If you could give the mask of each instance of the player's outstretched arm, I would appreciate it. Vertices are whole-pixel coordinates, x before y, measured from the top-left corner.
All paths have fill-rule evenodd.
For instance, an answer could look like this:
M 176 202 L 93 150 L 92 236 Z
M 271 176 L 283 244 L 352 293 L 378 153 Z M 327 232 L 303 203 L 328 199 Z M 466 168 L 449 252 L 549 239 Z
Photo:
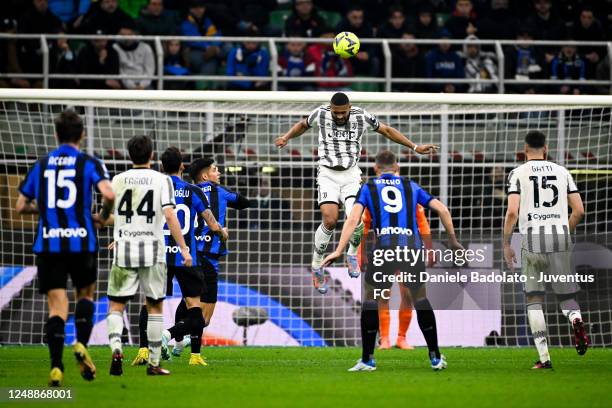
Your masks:
M 456 237 L 452 219 L 450 212 L 446 206 L 442 202 L 437 199 L 432 199 L 429 203 L 429 207 L 436 212 L 442 223 L 447 233 L 449 241 L 449 247 L 456 250 L 464 250 L 463 246 L 459 243 Z
M 112 224 L 112 211 L 114 206 L 115 196 L 114 192 L 112 188 L 112 184 L 107 180 L 103 180 L 98 183 L 97 187 L 103 197 L 103 205 L 98 219 L 102 226 L 104 226 Z
M 38 214 L 38 208 L 35 201 L 28 199 L 24 194 L 19 194 L 15 207 L 17 212 L 19 215 L 34 214 Z
M 396 129 L 381 122 L 377 130 L 376 131 L 388 139 L 407 147 L 420 154 L 435 153 L 439 148 L 439 146 L 432 144 L 428 144 L 418 145 L 410 140 L 400 132 Z
M 335 251 L 326 257 L 323 261 L 322 265 L 327 266 L 342 256 L 348 243 L 361 219 L 363 213 L 364 207 L 361 203 L 355 203 L 349 216 L 345 222 L 342 231 L 339 243 Z
M 226 241 L 228 239 L 228 235 L 227 230 L 222 227 L 218 222 L 210 209 L 207 209 L 200 214 L 208 226 L 211 231 L 215 233 L 220 237 L 222 241 Z
M 306 119 L 302 119 L 291 127 L 288 132 L 281 136 L 275 140 L 275 145 L 279 148 L 285 147 L 290 139 L 300 136 L 309 129 L 309 127 Z
M 520 195 L 518 194 L 508 194 L 508 204 L 505 218 L 503 234 L 503 238 L 504 258 L 508 267 L 513 270 L 515 262 L 517 263 L 516 255 L 514 250 L 511 246 L 511 241 L 514 229 L 519 217 Z
M 583 218 L 585 212 L 582 199 L 578 192 L 568 194 L 568 203 L 572 211 L 568 221 L 569 225 L 570 232 L 574 232 L 577 226 Z
M 183 259 L 183 264 L 188 267 L 192 266 L 193 261 L 191 256 L 189 247 L 187 246 L 181 233 L 181 227 L 177 217 L 173 206 L 165 206 L 163 210 L 167 225 L 170 231 L 173 238 L 180 248 Z

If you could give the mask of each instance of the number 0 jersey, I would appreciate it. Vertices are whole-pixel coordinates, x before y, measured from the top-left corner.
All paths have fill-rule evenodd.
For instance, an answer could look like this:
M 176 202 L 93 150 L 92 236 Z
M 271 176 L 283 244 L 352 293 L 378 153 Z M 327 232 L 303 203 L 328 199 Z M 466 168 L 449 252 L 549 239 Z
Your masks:
M 92 221 L 92 195 L 94 187 L 101 181 L 110 178 L 102 162 L 82 152 L 70 145 L 64 144 L 37 162 L 30 170 L 19 188 L 20 193 L 31 200 L 36 200 L 39 212 L 39 223 L 33 247 L 34 253 L 67 253 L 98 252 L 97 233 Z
M 113 178 L 112 185 L 116 196 L 115 200 L 114 221 L 114 239 L 115 243 L 114 262 L 117 266 L 130 268 L 147 267 L 159 263 L 165 263 L 165 247 L 164 230 L 165 218 L 162 210 L 167 207 L 176 208 L 172 180 L 168 176 L 151 169 L 143 168 L 135 168 L 117 175 Z
M 337 125 L 332 116 L 330 105 L 319 107 L 310 113 L 307 118 L 307 123 L 309 127 L 317 125 L 319 129 L 318 142 L 318 150 L 319 164 L 330 167 L 348 169 L 356 165 L 359 160 L 361 153 L 362 138 L 368 128 L 375 131 L 379 128 L 380 124 L 377 118 L 361 108 L 355 107 L 351 108 L 349 116 L 344 125 Z
M 569 171 L 561 165 L 545 160 L 530 160 L 510 172 L 508 179 L 508 194 L 520 194 L 519 221 L 519 230 L 523 238 L 523 248 L 531 252 L 555 252 L 568 250 L 571 244 L 568 217 L 568 194 L 577 193 L 578 189 Z
M 422 244 L 417 221 L 417 204 L 427 208 L 433 197 L 415 182 L 406 178 L 386 173 L 380 176 L 370 180 L 362 186 L 356 201 L 369 211 L 371 218 L 371 227 L 377 238 L 377 246 L 386 247 L 407 246 L 411 248 L 421 248 Z
M 189 246 L 194 266 L 198 266 L 196 230 L 199 216 L 209 207 L 207 199 L 203 192 L 198 187 L 188 183 L 176 176 L 170 176 L 173 183 L 177 218 L 178 218 L 185 243 Z M 168 228 L 166 223 L 164 228 L 166 251 L 166 261 L 169 266 L 183 266 L 183 258 L 177 245 Z M 200 219 L 199 223 L 205 223 L 204 219 Z

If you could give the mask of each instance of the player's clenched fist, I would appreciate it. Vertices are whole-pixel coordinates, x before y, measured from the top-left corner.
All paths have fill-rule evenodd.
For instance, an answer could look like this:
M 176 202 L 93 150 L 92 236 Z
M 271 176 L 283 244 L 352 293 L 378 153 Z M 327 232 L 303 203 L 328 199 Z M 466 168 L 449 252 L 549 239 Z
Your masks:
M 288 142 L 288 140 L 285 136 L 281 136 L 275 140 L 275 144 L 278 148 L 282 148 L 286 146 Z
M 424 145 L 419 145 L 415 147 L 415 151 L 420 154 L 424 154 L 435 153 L 439 148 L 439 146 L 431 144 L 422 144 Z

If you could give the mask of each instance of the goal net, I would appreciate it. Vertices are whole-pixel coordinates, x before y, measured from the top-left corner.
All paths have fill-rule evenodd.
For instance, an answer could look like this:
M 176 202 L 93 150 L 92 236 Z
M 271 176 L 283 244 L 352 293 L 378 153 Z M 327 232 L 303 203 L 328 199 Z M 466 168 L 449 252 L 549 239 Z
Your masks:
M 14 210 L 18 185 L 36 159 L 56 148 L 52 119 L 61 111 L 71 107 L 83 116 L 87 131 L 81 149 L 102 159 L 112 175 L 130 168 L 125 145 L 131 136 L 145 134 L 153 138 L 157 159 L 168 146 L 178 146 L 188 162 L 203 156 L 214 157 L 223 172 L 222 184 L 249 197 L 258 204 L 252 209 L 228 212 L 229 255 L 221 261 L 218 305 L 212 322 L 205 332 L 205 344 L 232 345 L 357 345 L 360 340 L 359 312 L 361 287 L 359 280 L 350 279 L 341 264 L 327 269 L 331 289 L 324 297 L 313 288 L 309 269 L 314 231 L 321 222 L 316 200 L 317 134 L 312 129 L 279 151 L 273 141 L 316 107 L 329 101 L 330 93 L 118 91 L 0 90 L 0 257 L 0 343 L 29 344 L 43 342 L 43 327 L 47 313 L 46 299 L 38 294 L 35 260 L 30 248 L 34 237 L 35 217 L 19 217 Z M 472 266 L 502 274 L 501 236 L 506 203 L 505 184 L 509 171 L 524 161 L 524 135 L 531 129 L 546 133 L 550 158 L 568 168 L 579 186 L 587 211 L 575 237 L 583 251 L 575 257 L 576 270 L 595 276 L 594 282 L 582 283 L 578 298 L 594 346 L 612 345 L 611 256 L 607 234 L 612 231 L 611 97 L 574 97 L 522 95 L 456 95 L 372 93 L 349 93 L 353 105 L 363 107 L 416 142 L 439 144 L 438 154 L 421 157 L 371 131 L 365 135 L 359 164 L 365 178 L 374 176 L 373 159 L 377 152 L 388 148 L 400 157 L 401 175 L 412 178 L 449 207 L 461 242 L 468 248 L 486 250 L 487 262 L 458 269 L 465 274 Z M 441 345 L 528 345 L 532 342 L 526 317 L 525 298 L 520 283 L 494 282 L 484 285 L 459 284 L 429 293 L 436 311 Z M 112 237 L 111 229 L 100 230 L 100 249 L 93 344 L 106 344 L 107 285 L 111 254 L 106 248 Z M 550 344 L 570 346 L 570 328 L 553 294 L 546 294 L 546 307 Z M 138 313 L 144 298 L 136 299 L 127 306 L 124 342 L 138 344 Z M 175 282 L 175 296 L 165 300 L 165 324 L 170 327 L 181 292 Z M 444 234 L 436 216 L 428 212 L 435 248 L 445 246 Z M 415 321 L 408 331 L 408 342 L 418 345 L 424 343 Z M 391 311 L 391 336 L 397 332 L 397 312 Z M 72 342 L 73 315 L 68 320 L 66 343 Z M 334 248 L 342 226 L 340 222 L 328 251 Z M 255 316 L 247 327 L 238 316 Z M 430 269 L 441 270 L 450 266 L 440 261 Z M 70 292 L 71 306 L 74 311 L 74 294 Z

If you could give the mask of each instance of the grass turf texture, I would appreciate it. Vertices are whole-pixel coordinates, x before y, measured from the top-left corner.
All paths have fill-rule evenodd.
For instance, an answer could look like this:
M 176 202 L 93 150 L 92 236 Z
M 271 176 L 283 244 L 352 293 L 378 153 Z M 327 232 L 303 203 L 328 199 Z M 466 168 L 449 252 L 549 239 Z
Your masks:
M 187 365 L 189 356 L 188 350 L 180 357 L 162 364 L 173 372 L 170 377 L 146 377 L 144 366 L 130 367 L 138 348 L 125 348 L 124 373 L 122 377 L 109 377 L 110 351 L 107 347 L 91 347 L 91 354 L 98 368 L 97 379 L 89 384 L 80 378 L 70 347 L 64 350 L 65 377 L 64 386 L 73 389 L 75 401 L 68 403 L 55 403 L 51 406 L 94 407 L 175 407 L 200 406 L 217 407 L 240 406 L 246 408 L 258 406 L 396 406 L 411 404 L 421 407 L 564 407 L 612 407 L 612 349 L 592 349 L 582 358 L 572 348 L 551 349 L 554 370 L 529 370 L 537 355 L 534 348 L 443 348 L 450 367 L 443 372 L 432 372 L 426 358 L 426 349 L 420 348 L 412 351 L 388 350 L 376 352 L 378 371 L 352 373 L 346 372 L 361 354 L 358 348 L 205 348 L 202 353 L 208 358 L 209 367 L 191 367 Z M 0 387 L 45 388 L 49 372 L 48 351 L 44 346 L 0 346 Z M 21 402 L 4 406 L 41 405 Z

